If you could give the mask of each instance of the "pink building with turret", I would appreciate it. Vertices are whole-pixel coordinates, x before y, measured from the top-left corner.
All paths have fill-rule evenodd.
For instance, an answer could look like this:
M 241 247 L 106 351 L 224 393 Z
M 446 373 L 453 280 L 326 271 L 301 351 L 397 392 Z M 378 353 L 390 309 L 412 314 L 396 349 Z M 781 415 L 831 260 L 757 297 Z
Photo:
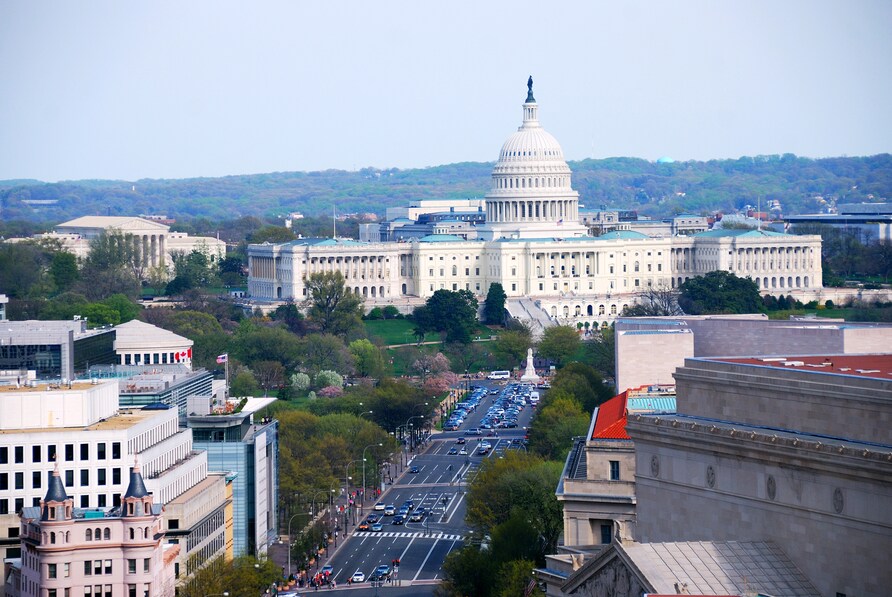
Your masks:
M 173 597 L 175 588 L 174 561 L 179 552 L 179 545 L 164 544 L 164 528 L 161 505 L 155 504 L 151 493 L 147 491 L 138 464 L 131 468 L 129 485 L 119 507 L 107 511 L 75 508 L 73 499 L 67 495 L 57 465 L 50 479 L 47 492 L 39 506 L 25 507 L 21 514 L 21 558 L 7 580 L 7 596 L 24 597 Z

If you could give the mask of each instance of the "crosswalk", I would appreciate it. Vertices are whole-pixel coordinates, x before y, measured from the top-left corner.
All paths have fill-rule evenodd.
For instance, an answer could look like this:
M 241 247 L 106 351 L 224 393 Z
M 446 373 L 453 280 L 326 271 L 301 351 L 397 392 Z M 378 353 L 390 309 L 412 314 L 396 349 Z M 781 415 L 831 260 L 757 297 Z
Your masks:
M 374 532 L 359 531 L 352 535 L 357 538 L 374 537 L 399 538 L 424 538 L 442 540 L 460 541 L 465 539 L 464 535 L 454 534 L 449 534 L 441 532 L 432 532 L 428 533 L 422 532 Z

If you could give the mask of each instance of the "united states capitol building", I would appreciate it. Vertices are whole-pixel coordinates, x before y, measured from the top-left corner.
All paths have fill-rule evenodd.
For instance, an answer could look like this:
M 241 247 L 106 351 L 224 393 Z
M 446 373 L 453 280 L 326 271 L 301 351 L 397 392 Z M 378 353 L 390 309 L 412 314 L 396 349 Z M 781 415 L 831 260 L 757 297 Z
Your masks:
M 543 325 L 555 322 L 601 326 L 610 323 L 647 288 L 676 288 L 687 279 L 718 269 L 753 279 L 761 290 L 781 294 L 821 291 L 821 237 L 791 235 L 761 230 L 710 230 L 685 236 L 651 236 L 627 229 L 592 237 L 580 218 L 578 193 L 573 190 L 570 170 L 558 141 L 542 128 L 530 80 L 520 128 L 505 140 L 492 173 L 491 186 L 484 200 L 419 201 L 406 208 L 360 240 L 337 238 L 306 238 L 278 244 L 253 244 L 249 246 L 249 294 L 254 301 L 305 301 L 305 279 L 316 272 L 341 271 L 350 290 L 365 297 L 367 304 L 406 306 L 427 298 L 438 290 L 470 290 L 483 299 L 492 283 L 500 283 L 507 295 L 510 314 Z

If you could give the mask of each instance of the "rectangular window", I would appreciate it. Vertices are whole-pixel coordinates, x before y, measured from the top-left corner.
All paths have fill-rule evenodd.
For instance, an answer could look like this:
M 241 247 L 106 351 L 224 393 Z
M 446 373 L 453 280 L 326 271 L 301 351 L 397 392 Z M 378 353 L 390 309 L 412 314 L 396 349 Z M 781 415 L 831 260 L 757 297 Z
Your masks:
M 41 445 L 32 445 L 32 462 L 37 463 L 41 462 Z
M 128 559 L 127 562 L 128 569 L 127 570 L 129 574 L 135 574 L 136 572 L 136 559 Z
M 0 490 L 7 490 L 9 489 L 8 482 L 8 473 L 0 473 Z
M 112 471 L 112 483 L 115 484 L 120 484 L 121 482 L 121 468 L 113 468 Z
M 99 494 L 98 497 L 98 502 L 97 506 L 101 508 L 103 508 L 107 506 L 107 496 L 104 494 Z
M 113 594 L 112 585 L 105 585 L 105 591 L 104 593 L 105 597 L 113 597 Z
M 15 489 L 20 490 L 24 489 L 24 472 L 15 472 Z
M 70 564 L 68 563 L 64 563 L 63 566 L 63 577 L 67 578 L 70 577 Z
M 479 275 L 480 270 L 478 269 L 480 268 L 475 268 L 475 275 Z
M 8 537 L 11 538 L 17 538 L 21 535 L 19 535 L 20 530 L 19 527 L 9 527 L 8 530 Z
M 32 471 L 32 488 L 37 489 L 41 488 L 42 484 L 42 471 Z
M 23 451 L 23 447 L 21 446 L 17 446 L 14 448 L 15 458 L 15 463 L 22 463 L 24 462 Z
M 106 469 L 102 468 L 104 469 L 99 469 L 97 472 L 97 481 L 98 485 L 106 485 Z
M 57 577 L 57 565 L 55 564 L 48 564 L 47 567 L 47 574 L 48 578 L 52 579 L 56 579 Z
M 65 460 L 69 462 L 74 460 L 74 444 L 65 444 Z
M 55 589 L 48 589 L 47 592 L 47 597 L 57 597 L 57 590 Z
M 128 597 L 137 597 L 137 589 L 135 584 L 132 584 L 128 585 Z
M 83 468 L 80 472 L 80 485 L 83 486 L 88 486 L 89 484 L 89 470 Z
M 83 508 L 89 508 L 89 496 L 87 495 L 81 495 L 80 498 L 80 507 Z
M 112 459 L 121 459 L 121 442 L 112 442 Z
M 55 462 L 57 458 L 57 449 L 56 445 L 49 445 L 47 453 L 47 462 Z
M 601 544 L 610 544 L 612 539 L 612 525 L 606 524 L 601 524 Z
M 0 464 L 8 464 L 8 447 L 0 447 Z
M 151 558 L 144 558 L 144 562 L 143 571 L 147 573 L 150 572 L 150 566 Z
M 97 458 L 102 460 L 106 459 L 106 442 L 101 442 L 97 444 Z
M 620 465 L 619 461 L 609 461 L 609 466 L 610 480 L 620 480 L 620 469 L 619 465 Z
M 89 444 L 83 443 L 80 446 L 80 459 L 85 461 L 89 459 Z
M 112 574 L 112 560 L 106 558 L 105 563 L 105 574 Z
M 70 487 L 74 486 L 74 471 L 72 470 L 66 470 L 65 473 L 65 485 L 66 487 Z
M 92 597 L 93 594 L 91 586 L 85 586 L 84 591 L 84 597 Z
M 88 576 L 92 575 L 92 565 L 91 561 L 85 561 L 84 564 L 84 575 Z
M 21 512 L 22 509 L 24 504 L 24 499 L 22 498 L 15 498 L 14 503 L 14 512 L 17 513 Z M 7 554 L 9 553 L 7 550 Z

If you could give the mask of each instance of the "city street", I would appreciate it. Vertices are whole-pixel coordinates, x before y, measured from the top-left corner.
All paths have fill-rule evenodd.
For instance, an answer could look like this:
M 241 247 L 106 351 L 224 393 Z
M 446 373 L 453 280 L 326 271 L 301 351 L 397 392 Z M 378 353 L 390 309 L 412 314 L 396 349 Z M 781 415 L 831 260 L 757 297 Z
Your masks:
M 381 516 L 381 531 L 355 531 L 355 524 L 349 527 L 352 532 L 337 548 L 331 558 L 321 562 L 333 566 L 332 575 L 339 589 L 346 586 L 356 571 L 364 573 L 365 581 L 356 585 L 371 588 L 368 578 L 378 565 L 391 565 L 395 559 L 401 563 L 393 572 L 391 586 L 413 586 L 424 590 L 419 595 L 432 593 L 434 585 L 442 579 L 442 564 L 447 554 L 463 545 L 469 534 L 465 521 L 467 484 L 474 478 L 484 458 L 498 458 L 508 449 L 519 448 L 519 440 L 523 438 L 534 409 L 528 406 L 520 414 L 517 428 L 497 430 L 498 435 L 487 436 L 488 430 L 481 430 L 482 435 L 466 435 L 466 430 L 477 428 L 486 410 L 496 397 L 487 394 L 481 401 L 476 410 L 469 415 L 459 430 L 434 434 L 412 454 L 407 454 L 407 464 L 397 463 L 391 465 L 395 483 L 388 488 L 379 501 L 385 505 L 393 505 L 397 512 L 406 500 L 414 500 L 414 510 L 423 508 L 431 514 L 421 522 L 412 522 L 407 519 L 404 524 L 393 525 L 395 516 Z M 384 511 L 374 511 L 374 501 L 367 500 L 358 524 L 371 513 L 383 515 Z M 478 447 L 485 440 L 492 446 L 485 455 L 478 455 Z M 479 381 L 477 385 L 500 389 L 506 386 L 496 383 Z M 448 454 L 451 448 L 465 448 L 468 455 Z M 466 442 L 457 444 L 460 437 Z M 417 473 L 409 472 L 417 466 Z

